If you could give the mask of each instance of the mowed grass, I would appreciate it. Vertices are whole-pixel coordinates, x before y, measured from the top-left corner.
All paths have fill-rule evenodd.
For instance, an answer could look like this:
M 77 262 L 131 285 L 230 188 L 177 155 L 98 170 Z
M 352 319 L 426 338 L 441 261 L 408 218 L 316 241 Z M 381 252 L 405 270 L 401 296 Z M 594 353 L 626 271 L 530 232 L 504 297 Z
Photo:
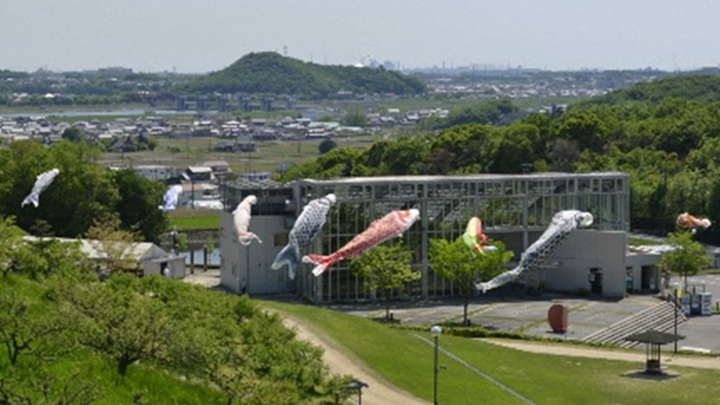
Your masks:
M 614 404 L 633 405 L 658 404 L 695 404 L 699 405 L 720 404 L 720 371 L 671 366 L 672 371 L 678 373 L 679 377 L 660 380 L 632 377 L 633 373 L 641 368 L 641 363 L 527 353 L 494 345 L 481 341 L 444 335 L 440 337 L 440 345 L 476 368 L 538 405 Z M 331 339 L 396 386 L 428 401 L 432 401 L 433 387 L 433 347 L 414 336 L 413 332 L 403 331 L 359 317 L 312 306 L 260 301 L 261 305 L 277 310 L 308 325 L 316 332 Z M 440 371 L 438 392 L 439 402 L 445 405 L 478 403 L 489 404 L 522 404 L 521 400 L 488 381 L 454 360 L 441 353 L 439 362 L 447 368 Z M 424 337 L 431 339 L 430 333 L 421 333 Z
M 200 209 L 194 209 L 178 208 L 178 209 L 170 211 L 168 216 L 172 226 L 176 227 L 178 231 L 218 229 L 220 224 L 220 216 L 218 210 Z

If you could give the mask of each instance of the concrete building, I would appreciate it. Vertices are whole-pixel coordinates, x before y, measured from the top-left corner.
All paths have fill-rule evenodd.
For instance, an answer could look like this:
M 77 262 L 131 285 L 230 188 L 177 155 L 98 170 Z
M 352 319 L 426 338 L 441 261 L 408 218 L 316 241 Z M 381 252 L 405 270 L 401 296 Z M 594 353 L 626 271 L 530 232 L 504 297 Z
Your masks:
M 628 253 L 625 234 L 629 229 L 629 180 L 627 174 L 618 172 L 576 174 L 552 173 L 513 175 L 426 176 L 402 176 L 316 180 L 306 179 L 283 185 L 269 181 L 261 183 L 225 183 L 221 187 L 225 209 L 221 214 L 221 283 L 232 291 L 259 294 L 294 292 L 314 302 L 354 301 L 368 299 L 371 293 L 363 287 L 363 280 L 350 273 L 348 260 L 337 263 L 320 277 L 313 277 L 310 265 L 301 264 L 296 279 L 288 280 L 286 268 L 276 272 L 269 267 L 279 250 L 284 246 L 295 219 L 308 201 L 331 192 L 337 195 L 337 202 L 330 212 L 320 237 L 304 253 L 330 253 L 341 247 L 357 234 L 366 229 L 370 222 L 392 210 L 418 208 L 421 219 L 406 232 L 401 240 L 413 254 L 413 266 L 423 277 L 408 285 L 405 294 L 414 297 L 448 297 L 459 292 L 452 283 L 437 276 L 429 264 L 429 241 L 434 238 L 456 239 L 463 234 L 467 221 L 473 216 L 481 216 L 484 232 L 492 239 L 500 241 L 515 254 L 515 261 L 519 260 L 521 253 L 544 232 L 557 211 L 571 209 L 589 211 L 596 218 L 591 228 L 574 232 L 538 271 L 531 272 L 518 281 L 526 286 L 562 292 L 584 293 L 607 297 L 620 297 L 627 291 L 654 291 L 660 286 L 659 273 L 655 266 L 660 255 Z M 250 230 L 258 234 L 266 243 L 241 246 L 234 237 L 231 212 L 243 198 L 251 193 L 259 200 L 253 208 Z

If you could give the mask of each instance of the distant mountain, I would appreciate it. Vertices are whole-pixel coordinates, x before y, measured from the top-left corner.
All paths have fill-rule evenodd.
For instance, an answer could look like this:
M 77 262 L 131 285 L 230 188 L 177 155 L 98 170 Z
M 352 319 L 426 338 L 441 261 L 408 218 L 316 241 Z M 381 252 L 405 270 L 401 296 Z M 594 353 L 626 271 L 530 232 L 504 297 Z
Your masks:
M 341 91 L 349 91 L 356 94 L 375 93 L 392 93 L 398 95 L 422 94 L 425 90 L 425 86 L 419 79 L 396 72 L 387 70 L 382 67 L 378 68 L 320 65 L 282 56 L 274 52 L 264 52 L 247 54 L 228 67 L 197 79 L 184 86 L 182 90 L 193 93 L 221 92 L 226 93 L 242 92 L 247 93 L 261 93 L 279 95 L 291 95 L 309 98 L 326 98 L 334 95 Z

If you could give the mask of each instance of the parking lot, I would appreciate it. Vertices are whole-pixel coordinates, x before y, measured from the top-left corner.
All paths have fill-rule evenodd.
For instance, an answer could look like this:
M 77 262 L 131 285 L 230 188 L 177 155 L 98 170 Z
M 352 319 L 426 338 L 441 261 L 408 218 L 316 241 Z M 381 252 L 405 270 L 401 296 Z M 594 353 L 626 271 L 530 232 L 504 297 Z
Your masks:
M 635 295 L 619 300 L 606 300 L 544 294 L 538 298 L 511 298 L 494 295 L 478 296 L 471 301 L 468 312 L 472 324 L 492 330 L 521 332 L 529 335 L 578 340 L 658 303 L 658 298 L 653 295 Z M 394 318 L 404 324 L 431 325 L 447 322 L 461 322 L 463 312 L 463 302 L 458 300 L 425 300 L 417 302 L 405 302 L 393 303 L 391 310 Z M 720 355 L 720 314 L 709 316 L 694 316 L 679 325 L 677 333 L 686 337 L 678 343 L 679 350 L 683 348 L 705 349 Z M 385 305 L 380 302 L 368 304 L 328 305 L 328 307 L 362 317 L 377 318 L 385 315 Z M 569 309 L 567 333 L 563 334 L 552 333 L 547 320 L 549 307 L 558 303 L 566 305 Z M 720 300 L 720 275 L 697 275 L 689 278 L 689 286 L 712 293 L 714 304 Z M 185 280 L 211 287 L 219 286 L 219 271 L 214 270 L 187 276 Z M 286 295 L 277 298 L 284 301 L 294 301 L 295 297 Z M 673 345 L 666 345 L 663 350 L 673 350 Z M 263 299 L 274 299 L 271 295 Z M 680 280 L 673 278 L 672 283 Z
M 617 301 L 545 294 L 543 297 L 532 299 L 517 299 L 479 296 L 471 301 L 468 310 L 469 318 L 473 325 L 480 326 L 493 330 L 519 332 L 536 336 L 578 340 L 635 314 L 660 302 L 655 295 L 632 295 Z M 399 303 L 391 307 L 393 318 L 405 324 L 432 325 L 447 322 L 461 322 L 463 312 L 463 302 L 456 300 L 441 300 L 415 303 Z M 679 349 L 703 349 L 720 354 L 720 315 L 716 314 L 711 316 L 693 316 L 678 326 L 678 334 L 686 337 L 677 344 Z M 553 333 L 547 321 L 547 314 L 550 307 L 559 303 L 566 305 L 569 309 L 568 320 L 568 331 L 564 334 Z M 704 286 L 705 291 L 712 293 L 714 304 L 720 300 L 720 275 L 701 275 L 688 278 L 688 285 L 700 291 L 700 286 Z M 333 305 L 329 307 L 359 316 L 374 318 L 385 316 L 385 309 L 382 303 L 362 305 Z M 673 345 L 667 345 L 662 350 L 674 350 Z

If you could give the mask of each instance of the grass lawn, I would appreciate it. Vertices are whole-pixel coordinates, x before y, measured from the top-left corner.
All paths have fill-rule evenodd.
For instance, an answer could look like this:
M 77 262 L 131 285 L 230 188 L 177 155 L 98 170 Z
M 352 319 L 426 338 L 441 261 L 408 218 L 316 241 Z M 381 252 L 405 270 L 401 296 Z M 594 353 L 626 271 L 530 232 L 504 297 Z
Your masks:
M 691 404 L 704 405 L 717 402 L 720 397 L 720 370 L 693 369 L 672 366 L 672 370 L 679 373 L 679 377 L 665 380 L 654 380 L 630 377 L 623 375 L 640 369 L 642 365 L 627 362 L 526 353 L 475 340 L 444 335 L 440 337 L 441 346 L 483 372 L 537 404 L 547 405 L 606 404 L 640 405 L 651 404 Z M 425 400 L 432 401 L 433 387 L 433 347 L 415 337 L 413 332 L 403 331 L 359 317 L 312 306 L 287 304 L 270 301 L 260 301 L 261 305 L 278 310 L 303 322 L 317 332 L 334 340 L 393 384 Z M 439 362 L 448 368 L 439 372 L 438 401 L 444 405 L 480 403 L 487 404 L 523 404 L 521 400 L 474 373 L 451 358 L 441 354 Z M 427 331 L 423 336 L 431 338 Z
M 171 225 L 176 227 L 178 231 L 182 231 L 208 229 L 219 229 L 220 217 L 218 210 L 198 209 L 189 209 L 179 208 L 169 212 L 169 218 Z

